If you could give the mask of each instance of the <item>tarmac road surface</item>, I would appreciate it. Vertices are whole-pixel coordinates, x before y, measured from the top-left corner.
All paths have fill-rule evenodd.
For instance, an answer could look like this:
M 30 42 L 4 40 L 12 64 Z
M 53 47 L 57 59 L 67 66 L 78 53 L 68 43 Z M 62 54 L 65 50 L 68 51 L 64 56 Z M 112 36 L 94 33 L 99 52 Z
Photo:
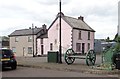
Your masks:
M 102 77 L 102 79 L 106 79 L 108 78 L 106 77 L 111 77 L 107 79 L 116 79 L 118 78 L 114 78 L 119 76 L 117 75 L 101 75 L 91 74 L 85 73 L 75 72 L 61 71 L 52 70 L 46 69 L 33 68 L 23 67 L 18 67 L 16 70 L 6 69 L 3 70 L 2 75 L 3 79 L 5 78 L 3 77 L 95 77 L 95 79 L 100 79 L 98 78 Z

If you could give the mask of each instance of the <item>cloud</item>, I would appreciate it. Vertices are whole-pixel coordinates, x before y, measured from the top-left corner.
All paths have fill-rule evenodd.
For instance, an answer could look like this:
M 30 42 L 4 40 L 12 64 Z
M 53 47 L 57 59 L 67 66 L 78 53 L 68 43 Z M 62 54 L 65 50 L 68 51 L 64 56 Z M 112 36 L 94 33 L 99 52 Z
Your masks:
M 85 0 L 72 0 L 72 2 L 70 4 L 63 6 L 63 11 L 70 16 L 76 17 L 76 18 L 81 15 L 84 16 L 85 22 L 89 25 L 95 30 L 96 30 L 95 37 L 98 38 L 105 38 L 109 36 L 112 38 L 114 38 L 114 36 L 117 32 L 118 18 L 118 0 L 99 0 L 101 1 L 95 0 L 89 0 L 91 1 Z M 70 6 L 71 5 L 73 6 Z
M 94 0 L 90 0 L 88 3 L 88 0 L 81 0 L 77 1 L 75 0 L 73 1 L 68 5 L 63 7 L 63 11 L 65 11 L 65 8 L 68 12 L 68 14 L 76 16 L 77 15 L 78 15 L 82 14 L 86 16 L 91 15 L 104 16 L 108 15 L 106 16 L 113 15 L 114 12 L 116 15 L 117 8 L 117 4 L 118 6 L 117 1 L 115 2 L 113 2 L 110 0 L 108 2 L 101 0 L 102 1 Z M 68 8 L 69 10 L 70 11 L 67 10 Z M 74 5 L 75 4 L 77 5 Z M 70 6 L 71 5 L 73 6 Z M 69 9 L 68 7 L 69 6 Z
M 20 29 L 28 28 L 31 27 L 32 22 L 35 25 L 40 27 L 43 24 L 47 24 L 49 28 L 49 26 L 55 18 L 56 16 L 59 11 L 59 0 L 0 0 L 0 11 L 1 9 L 0 16 L 0 24 L 3 28 L 0 29 L 0 34 L 8 34 L 11 32 L 8 33 L 8 29 L 13 28 L 9 31 L 13 32 L 13 30 Z M 85 17 L 85 22 L 89 25 L 95 30 L 96 30 L 96 35 L 95 33 L 96 38 L 104 38 L 109 36 L 113 38 L 113 37 L 116 33 L 118 22 L 117 24 L 118 13 L 117 8 L 118 4 L 118 0 L 62 0 L 62 11 L 65 15 L 69 16 L 76 17 L 76 18 L 81 15 Z
M 46 6 L 51 5 L 58 5 L 60 0 L 40 0 L 36 0 L 36 2 L 41 4 L 44 5 L 48 5 Z M 62 5 L 68 4 L 71 0 L 67 1 L 68 0 L 61 0 L 62 1 Z

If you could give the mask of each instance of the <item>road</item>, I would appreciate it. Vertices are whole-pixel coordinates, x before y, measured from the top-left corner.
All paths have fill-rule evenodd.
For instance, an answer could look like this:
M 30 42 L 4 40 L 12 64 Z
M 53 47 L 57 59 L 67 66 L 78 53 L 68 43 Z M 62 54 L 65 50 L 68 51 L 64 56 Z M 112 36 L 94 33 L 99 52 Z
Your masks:
M 51 70 L 46 69 L 34 68 L 23 67 L 19 67 L 15 70 L 8 69 L 4 69 L 3 73 L 2 71 L 2 77 L 98 77 L 96 78 L 101 77 L 117 77 L 117 75 L 102 75 L 90 74 L 86 73 L 74 72 L 63 71 Z

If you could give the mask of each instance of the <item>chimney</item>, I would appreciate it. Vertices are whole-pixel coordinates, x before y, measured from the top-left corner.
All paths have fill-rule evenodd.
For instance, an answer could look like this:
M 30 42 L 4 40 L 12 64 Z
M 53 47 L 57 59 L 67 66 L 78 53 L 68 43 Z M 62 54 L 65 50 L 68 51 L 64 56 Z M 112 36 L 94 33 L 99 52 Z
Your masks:
M 37 28 L 37 26 L 34 27 Z
M 82 16 L 81 16 L 77 18 L 79 19 L 77 20 L 81 20 L 84 21 L 84 17 Z
M 45 24 L 43 24 L 42 27 L 45 33 L 47 32 L 47 29 Z
M 28 28 L 31 29 L 31 27 Z
M 42 26 L 43 29 L 46 29 L 46 25 L 44 23 Z

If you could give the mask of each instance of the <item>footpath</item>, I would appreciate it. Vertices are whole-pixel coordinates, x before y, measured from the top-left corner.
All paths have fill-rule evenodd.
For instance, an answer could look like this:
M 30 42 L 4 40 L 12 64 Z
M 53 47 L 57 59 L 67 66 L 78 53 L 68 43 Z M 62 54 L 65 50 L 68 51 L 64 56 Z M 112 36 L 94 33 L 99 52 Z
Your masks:
M 46 69 L 55 70 L 62 71 L 66 71 L 71 72 L 69 71 L 74 72 L 86 73 L 97 74 L 113 74 L 111 75 L 116 74 L 120 75 L 120 70 L 115 69 L 113 70 L 104 70 L 96 69 L 91 66 L 87 66 L 85 62 L 85 60 L 79 60 L 81 59 L 76 60 L 73 64 L 69 65 L 66 64 L 64 60 L 64 58 L 62 58 L 62 64 L 56 63 L 48 63 L 47 58 L 48 57 L 16 57 L 18 65 L 18 66 L 27 67 L 37 68 Z M 97 59 L 96 65 L 99 64 Z

